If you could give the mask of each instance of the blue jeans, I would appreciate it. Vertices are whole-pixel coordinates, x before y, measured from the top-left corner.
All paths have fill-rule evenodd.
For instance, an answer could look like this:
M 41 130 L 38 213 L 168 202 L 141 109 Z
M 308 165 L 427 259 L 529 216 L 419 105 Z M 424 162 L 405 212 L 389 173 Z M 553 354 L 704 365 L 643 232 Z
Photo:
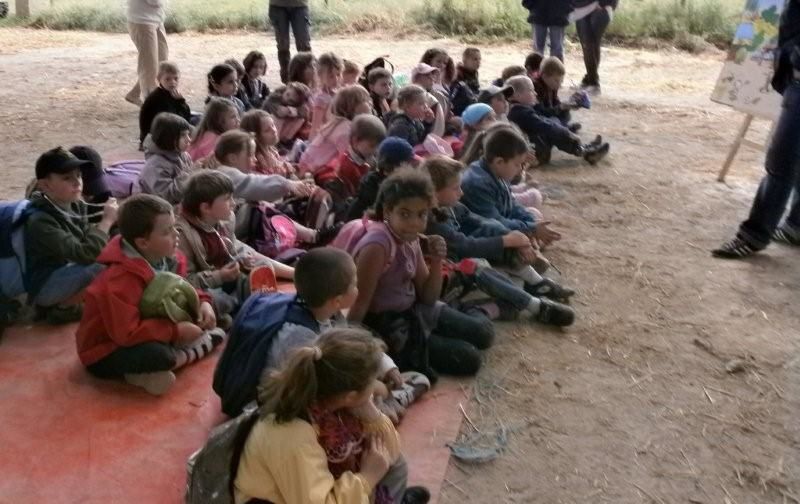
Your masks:
M 474 276 L 475 283 L 478 288 L 492 298 L 496 300 L 507 302 L 516 309 L 521 311 L 527 309 L 533 298 L 533 297 L 507 277 L 495 269 L 490 266 L 488 267 L 479 267 Z
M 738 235 L 742 239 L 758 249 L 766 247 L 786 210 L 787 204 L 794 191 L 795 197 L 785 221 L 786 226 L 800 231 L 800 80 L 794 80 L 784 92 L 781 114 L 775 127 L 773 137 L 766 156 L 765 168 L 767 173 L 760 183 L 748 219 L 741 224 Z
M 87 287 L 92 281 L 105 267 L 101 264 L 81 265 L 72 263 L 58 269 L 52 273 L 33 300 L 35 305 L 46 307 L 54 306 L 64 302 Z
M 533 25 L 534 37 L 534 51 L 540 54 L 544 55 L 549 32 L 550 48 L 550 55 L 555 57 L 563 62 L 564 58 L 564 52 L 563 45 L 565 34 L 565 27 L 557 26 L 550 26 L 535 24 Z

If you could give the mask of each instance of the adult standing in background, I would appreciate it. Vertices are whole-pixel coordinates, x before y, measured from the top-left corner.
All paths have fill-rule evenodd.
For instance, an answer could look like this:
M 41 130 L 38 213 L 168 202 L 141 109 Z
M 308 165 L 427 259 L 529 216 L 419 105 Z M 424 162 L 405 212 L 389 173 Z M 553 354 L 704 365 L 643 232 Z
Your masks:
M 600 94 L 599 68 L 601 57 L 602 38 L 613 17 L 614 12 L 618 5 L 618 0 L 573 0 L 574 10 L 572 17 L 576 22 L 576 28 L 583 52 L 586 73 L 580 86 L 596 94 Z
M 168 58 L 168 49 L 164 24 L 165 15 L 164 0 L 128 0 L 128 28 L 129 34 L 138 52 L 138 59 L 137 68 L 138 80 L 129 93 L 125 96 L 125 100 L 140 107 L 143 101 L 157 86 L 157 75 L 159 63 Z
M 288 69 L 291 58 L 290 45 L 290 28 L 293 33 L 297 52 L 311 52 L 310 27 L 310 20 L 308 0 L 270 0 L 268 16 L 275 33 L 277 45 L 281 81 L 286 84 L 288 77 Z
M 563 46 L 566 28 L 569 23 L 569 16 L 572 11 L 572 0 L 522 0 L 522 6 L 529 10 L 530 14 L 527 20 L 532 26 L 534 52 L 544 55 L 549 34 L 550 48 L 550 55 L 564 61 L 564 51 Z
M 711 252 L 716 258 L 737 259 L 748 257 L 768 246 L 772 240 L 795 246 L 800 246 L 800 0 L 788 0 L 781 18 L 775 62 L 775 71 L 772 83 L 773 88 L 783 96 L 781 113 L 776 124 L 765 162 L 766 175 L 761 181 L 751 207 L 749 218 L 740 225 L 737 236 Z M 788 213 L 780 226 L 781 219 L 786 211 L 792 192 L 795 196 Z

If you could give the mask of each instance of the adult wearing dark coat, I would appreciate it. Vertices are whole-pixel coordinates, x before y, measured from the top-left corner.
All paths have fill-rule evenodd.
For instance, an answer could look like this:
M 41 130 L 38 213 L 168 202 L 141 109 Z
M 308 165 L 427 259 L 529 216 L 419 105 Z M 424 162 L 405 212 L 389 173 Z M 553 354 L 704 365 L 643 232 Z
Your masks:
M 711 252 L 715 257 L 731 259 L 745 258 L 767 247 L 772 240 L 795 246 L 800 246 L 800 0 L 789 0 L 782 15 L 779 32 L 778 47 L 775 57 L 776 67 L 772 84 L 775 90 L 783 95 L 782 109 L 766 157 L 765 166 L 767 174 L 761 181 L 752 205 L 749 218 L 741 224 L 736 237 Z M 793 192 L 794 199 L 783 223 L 779 225 Z

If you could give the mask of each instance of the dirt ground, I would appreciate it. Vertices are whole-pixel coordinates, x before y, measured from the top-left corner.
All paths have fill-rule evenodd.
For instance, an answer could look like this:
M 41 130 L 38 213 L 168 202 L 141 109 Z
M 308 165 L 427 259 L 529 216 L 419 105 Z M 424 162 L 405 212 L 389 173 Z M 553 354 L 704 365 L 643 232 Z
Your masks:
M 464 434 L 477 429 L 491 437 L 503 427 L 509 432 L 507 450 L 495 460 L 478 466 L 451 462 L 442 502 L 599 503 L 800 503 L 799 434 L 800 320 L 793 303 L 800 285 L 797 250 L 775 246 L 747 263 L 712 260 L 707 251 L 729 236 L 746 213 L 762 169 L 763 154 L 744 151 L 735 164 L 728 184 L 717 183 L 714 178 L 743 115 L 707 100 L 723 61 L 721 52 L 692 56 L 682 53 L 613 48 L 605 52 L 602 70 L 605 94 L 577 116 L 587 134 L 599 132 L 613 144 L 609 160 L 593 168 L 556 154 L 554 165 L 540 171 L 539 179 L 553 196 L 544 210 L 566 237 L 548 252 L 566 284 L 577 288 L 578 323 L 564 332 L 521 324 L 504 326 L 465 408 Z M 0 80 L 3 84 L 0 132 L 4 148 L 2 198 L 20 197 L 39 153 L 58 144 L 89 143 L 106 152 L 136 148 L 136 109 L 121 99 L 135 79 L 135 50 L 127 36 L 0 29 Z M 276 61 L 273 41 L 264 34 L 170 35 L 171 56 L 182 68 L 183 91 L 198 110 L 205 95 L 205 72 L 216 62 L 258 47 Z M 360 38 L 329 38 L 314 41 L 316 51 L 331 50 L 362 63 L 387 53 L 400 69 L 408 69 L 432 42 L 368 33 Z M 482 78 L 494 78 L 503 66 L 520 62 L 528 47 L 521 45 L 484 47 Z M 580 49 L 568 47 L 568 80 L 580 80 Z M 743 358 L 745 371 L 727 374 L 726 361 Z M 435 41 L 458 54 L 462 45 L 450 40 Z M 753 136 L 763 139 L 768 125 L 761 123 Z M 268 79 L 273 84 L 278 71 L 272 67 Z

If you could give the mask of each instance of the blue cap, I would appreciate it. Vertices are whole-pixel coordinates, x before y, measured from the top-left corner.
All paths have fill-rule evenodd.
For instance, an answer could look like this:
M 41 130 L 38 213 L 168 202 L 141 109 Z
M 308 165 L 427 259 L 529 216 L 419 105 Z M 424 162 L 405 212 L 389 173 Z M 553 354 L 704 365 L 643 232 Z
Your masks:
M 413 148 L 409 142 L 402 138 L 393 136 L 385 138 L 378 147 L 378 155 L 379 165 L 397 166 L 403 163 L 411 162 L 414 158 Z
M 461 116 L 464 124 L 471 127 L 475 126 L 490 113 L 494 110 L 488 105 L 484 103 L 476 103 L 468 106 L 464 111 Z

